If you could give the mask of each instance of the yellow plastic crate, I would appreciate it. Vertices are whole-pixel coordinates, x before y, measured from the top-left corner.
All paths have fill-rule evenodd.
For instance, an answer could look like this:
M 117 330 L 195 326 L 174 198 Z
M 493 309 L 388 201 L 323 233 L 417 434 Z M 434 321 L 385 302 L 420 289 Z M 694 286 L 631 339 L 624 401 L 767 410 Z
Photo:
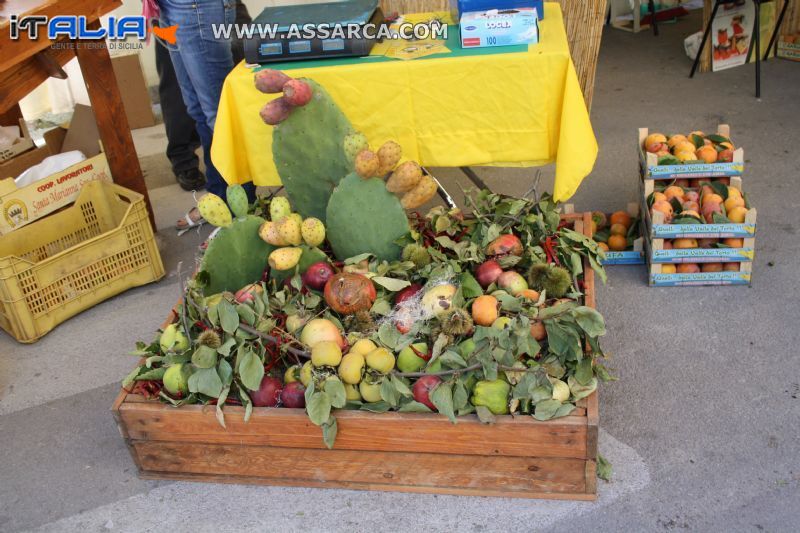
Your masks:
M 33 342 L 67 319 L 125 290 L 159 280 L 165 273 L 154 238 L 143 196 L 118 185 L 97 181 L 85 184 L 74 204 L 64 210 L 0 237 L 0 326 L 21 342 Z

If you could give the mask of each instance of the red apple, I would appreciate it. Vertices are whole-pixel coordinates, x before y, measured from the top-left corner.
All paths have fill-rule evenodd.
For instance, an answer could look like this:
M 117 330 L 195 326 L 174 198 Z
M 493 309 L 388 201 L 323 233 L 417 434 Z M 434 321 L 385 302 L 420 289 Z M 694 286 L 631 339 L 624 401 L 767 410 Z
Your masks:
M 484 289 L 496 281 L 503 272 L 502 268 L 498 262 L 494 260 L 487 260 L 476 268 L 475 272 L 475 276 L 478 282 Z
M 437 411 L 436 407 L 430 400 L 430 394 L 443 380 L 437 376 L 429 375 L 431 376 L 424 376 L 418 379 L 413 386 L 412 389 L 414 400 L 425 405 L 434 411 Z
M 395 305 L 399 305 L 405 301 L 410 299 L 414 297 L 422 288 L 421 284 L 413 283 L 407 287 L 397 292 L 395 296 Z
M 281 404 L 285 407 L 290 408 L 305 408 L 305 387 L 302 382 L 297 381 L 286 384 L 280 395 Z
M 269 376 L 264 376 L 258 390 L 254 391 L 250 394 L 253 405 L 257 407 L 276 407 L 281 396 L 283 385 L 280 379 Z
M 314 290 L 322 290 L 327 282 L 335 273 L 335 271 L 329 263 L 323 261 L 312 264 L 302 275 L 303 284 L 307 287 Z
M 523 245 L 518 237 L 512 234 L 506 234 L 500 236 L 490 243 L 486 252 L 488 256 L 508 255 L 521 256 L 523 253 Z
M 497 279 L 497 283 L 499 287 L 505 290 L 514 296 L 516 296 L 528 289 L 528 284 L 524 277 L 519 273 L 512 271 L 503 272 Z
M 264 291 L 262 287 L 259 283 L 254 283 L 246 286 L 240 289 L 235 293 L 234 297 L 236 302 L 241 303 L 250 303 L 254 301 L 255 295 L 259 294 Z

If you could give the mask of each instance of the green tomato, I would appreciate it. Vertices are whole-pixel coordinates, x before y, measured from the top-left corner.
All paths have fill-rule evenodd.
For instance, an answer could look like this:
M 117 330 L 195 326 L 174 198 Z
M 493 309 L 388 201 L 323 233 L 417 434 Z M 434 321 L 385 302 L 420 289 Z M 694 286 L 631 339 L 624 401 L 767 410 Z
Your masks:
M 471 399 L 472 404 L 476 406 L 486 406 L 493 414 L 498 415 L 508 414 L 509 410 L 508 397 L 512 387 L 505 381 L 501 379 L 497 379 L 492 381 L 480 381 L 475 385 Z

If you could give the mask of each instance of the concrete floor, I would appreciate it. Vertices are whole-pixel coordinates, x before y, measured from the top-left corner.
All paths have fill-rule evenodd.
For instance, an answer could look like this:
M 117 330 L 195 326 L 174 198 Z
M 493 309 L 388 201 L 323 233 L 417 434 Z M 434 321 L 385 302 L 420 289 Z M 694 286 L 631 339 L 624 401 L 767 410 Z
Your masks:
M 578 209 L 616 210 L 637 197 L 636 128 L 647 125 L 667 132 L 712 129 L 720 121 L 732 124 L 734 141 L 745 148 L 747 163 L 746 188 L 760 213 L 753 287 L 654 289 L 647 287 L 644 267 L 611 267 L 608 285 L 599 287 L 598 302 L 610 329 L 604 343 L 620 381 L 604 386 L 601 396 L 601 452 L 614 463 L 614 481 L 601 485 L 597 503 L 552 502 L 139 481 L 109 412 L 119 381 L 136 361 L 125 354 L 137 339 L 149 339 L 179 292 L 176 271 L 179 260 L 190 270 L 196 248 L 206 231 L 177 237 L 169 227 L 192 200 L 175 185 L 151 190 L 167 277 L 160 283 L 130 291 L 69 320 L 35 345 L 22 345 L 0 334 L 0 484 L 0 531 L 234 531 L 264 530 L 305 531 L 527 531 L 797 531 L 800 527 L 800 385 L 797 260 L 800 251 L 797 141 L 800 112 L 800 64 L 774 60 L 765 65 L 763 98 L 753 99 L 753 70 L 745 67 L 688 80 L 689 61 L 683 53 L 681 39 L 700 25 L 696 13 L 691 19 L 662 27 L 662 37 L 608 30 L 604 36 L 592 115 L 601 150 L 595 170 L 573 199 Z M 498 191 L 521 194 L 529 187 L 532 170 L 483 170 L 480 174 Z M 163 133 L 157 128 L 135 132 L 139 154 L 146 157 L 163 150 Z M 448 186 L 467 183 L 452 170 L 436 170 Z

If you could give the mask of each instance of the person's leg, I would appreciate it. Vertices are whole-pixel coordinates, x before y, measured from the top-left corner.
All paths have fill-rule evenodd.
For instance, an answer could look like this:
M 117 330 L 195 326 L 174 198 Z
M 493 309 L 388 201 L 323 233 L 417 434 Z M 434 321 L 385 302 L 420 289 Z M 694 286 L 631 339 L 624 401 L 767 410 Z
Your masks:
M 235 0 L 235 20 L 236 24 L 248 24 L 252 22 L 252 19 L 245 4 L 239 0 Z M 231 45 L 234 65 L 239 64 L 244 58 L 244 48 L 243 41 L 234 36 Z
M 188 113 L 184 103 L 177 77 L 170 56 L 170 51 L 157 40 L 154 44 L 156 65 L 159 78 L 159 84 L 158 89 L 167 139 L 167 145 L 166 154 L 171 163 L 173 172 L 182 188 L 186 190 L 201 189 L 205 187 L 205 178 L 199 170 L 199 160 L 195 152 L 196 148 L 200 145 L 200 140 L 195 127 L 195 122 Z

